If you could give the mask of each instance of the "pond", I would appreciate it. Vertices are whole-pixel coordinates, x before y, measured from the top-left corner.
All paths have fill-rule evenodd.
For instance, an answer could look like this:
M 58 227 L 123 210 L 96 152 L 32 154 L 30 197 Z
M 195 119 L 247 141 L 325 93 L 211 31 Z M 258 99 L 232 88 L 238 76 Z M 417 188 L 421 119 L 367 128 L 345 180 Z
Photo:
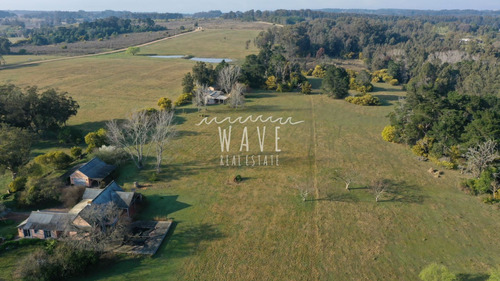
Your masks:
M 195 61 L 199 61 L 209 63 L 219 63 L 223 61 L 223 60 L 226 62 L 230 62 L 234 61 L 232 59 L 224 58 L 209 58 L 197 57 L 193 57 L 188 59 Z M 185 58 L 189 58 L 183 55 L 155 55 L 149 57 L 155 58 L 170 59 Z

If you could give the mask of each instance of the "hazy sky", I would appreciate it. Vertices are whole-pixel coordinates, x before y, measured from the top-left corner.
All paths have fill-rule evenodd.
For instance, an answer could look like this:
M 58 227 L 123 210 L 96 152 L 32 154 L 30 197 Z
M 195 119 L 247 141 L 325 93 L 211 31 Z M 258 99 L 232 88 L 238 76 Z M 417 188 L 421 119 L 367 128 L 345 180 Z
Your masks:
M 244 11 L 252 9 L 268 10 L 283 9 L 300 9 L 307 8 L 311 9 L 328 8 L 362 8 L 369 9 L 390 8 L 413 9 L 431 9 L 435 10 L 444 9 L 500 10 L 500 0 L 421 0 L 417 1 L 399 0 L 357 0 L 353 1 L 345 0 L 311 0 L 307 1 L 301 0 L 254 0 L 250 1 L 226 0 L 0 0 L 0 10 L 52 10 L 73 11 L 78 10 L 95 11 L 99 11 L 108 9 L 113 10 L 122 10 L 144 12 L 176 12 L 189 13 L 201 11 L 216 10 L 220 10 L 224 12 L 241 10 L 239 11 Z

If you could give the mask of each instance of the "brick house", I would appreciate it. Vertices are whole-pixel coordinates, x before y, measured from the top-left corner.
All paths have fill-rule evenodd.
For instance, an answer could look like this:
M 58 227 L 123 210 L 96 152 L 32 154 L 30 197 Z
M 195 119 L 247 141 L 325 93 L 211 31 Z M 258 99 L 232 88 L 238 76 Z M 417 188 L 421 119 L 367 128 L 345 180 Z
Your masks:
M 72 185 L 84 186 L 89 187 L 96 187 L 100 185 L 100 183 L 104 181 L 110 177 L 112 173 L 116 168 L 115 166 L 107 164 L 95 156 L 93 159 L 86 163 L 70 175 L 70 181 Z
M 90 211 L 90 206 L 95 205 L 100 205 L 114 203 L 119 209 L 123 210 L 122 215 L 131 216 L 136 212 L 136 204 L 142 200 L 142 195 L 134 192 L 126 192 L 117 184 L 113 180 L 105 189 L 86 188 L 81 201 L 67 212 L 33 211 L 28 218 L 17 226 L 19 238 L 38 238 L 42 239 L 53 238 L 60 238 L 63 234 L 74 235 L 78 229 L 83 229 L 90 226 L 90 219 L 87 215 Z

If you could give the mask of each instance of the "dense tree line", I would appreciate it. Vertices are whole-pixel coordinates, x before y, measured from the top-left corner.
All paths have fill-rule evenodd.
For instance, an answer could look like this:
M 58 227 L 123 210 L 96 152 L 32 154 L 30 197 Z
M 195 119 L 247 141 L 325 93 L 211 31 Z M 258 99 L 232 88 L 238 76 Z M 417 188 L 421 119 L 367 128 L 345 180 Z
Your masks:
M 77 26 L 59 27 L 56 28 L 48 27 L 37 29 L 26 30 L 24 36 L 28 38 L 27 40 L 22 40 L 17 44 L 24 44 L 28 43 L 36 45 L 41 45 L 54 44 L 64 42 L 71 43 L 71 42 L 91 40 L 101 39 L 105 39 L 115 35 L 127 33 L 166 30 L 166 28 L 161 26 L 156 25 L 154 21 L 150 18 L 133 20 L 124 18 L 112 17 L 100 19 L 90 22 L 83 22 Z
M 79 11 L 35 11 L 23 12 L 22 17 L 26 18 L 43 19 L 47 25 L 59 25 L 63 23 L 69 23 L 69 24 L 86 21 L 94 21 L 98 19 L 103 19 L 113 17 L 135 19 L 146 19 L 146 18 L 167 20 L 170 19 L 179 19 L 183 18 L 183 15 L 179 13 L 153 13 L 155 12 L 147 13 L 141 12 L 119 11 L 108 10 L 102 11 L 85 11 L 81 10 Z
M 211 10 L 207 12 L 198 12 L 193 14 L 192 17 L 195 18 L 216 18 L 220 17 L 223 13 L 219 10 Z
M 294 10 L 289 10 L 279 9 L 274 11 L 251 10 L 243 12 L 240 11 L 224 13 L 221 17 L 226 19 L 259 20 L 282 24 L 293 24 L 305 21 L 310 21 L 316 19 L 328 19 L 357 18 L 367 18 L 383 20 L 405 20 L 409 18 L 418 18 L 432 23 L 441 22 L 459 22 L 469 24 L 482 25 L 495 23 L 498 28 L 498 18 L 500 12 L 496 11 L 456 10 L 427 11 L 425 10 L 398 10 L 394 9 L 370 10 L 358 9 L 341 10 L 335 9 L 313 10 L 308 9 Z

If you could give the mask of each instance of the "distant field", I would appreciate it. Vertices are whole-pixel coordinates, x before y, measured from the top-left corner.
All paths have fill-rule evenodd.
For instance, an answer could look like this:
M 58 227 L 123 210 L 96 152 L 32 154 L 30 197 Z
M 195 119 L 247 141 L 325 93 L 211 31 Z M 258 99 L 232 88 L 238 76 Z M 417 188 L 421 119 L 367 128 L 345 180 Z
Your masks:
M 70 124 L 81 124 L 84 130 L 92 130 L 101 126 L 103 122 L 112 118 L 123 118 L 130 110 L 148 107 L 155 107 L 157 100 L 161 97 L 168 97 L 174 100 L 182 91 L 181 81 L 184 74 L 190 71 L 195 62 L 182 59 L 165 59 L 151 58 L 145 55 L 130 56 L 124 53 L 54 62 L 37 65 L 32 65 L 11 69 L 0 70 L 0 83 L 13 83 L 20 86 L 37 85 L 41 88 L 46 87 L 53 87 L 67 92 L 78 101 L 81 107 L 77 116 L 70 120 Z M 256 35 L 258 31 L 246 30 L 207 30 L 141 48 L 141 54 L 190 54 L 202 57 L 226 57 L 238 60 L 255 51 L 255 47 L 251 43 L 249 50 L 245 49 L 245 41 L 251 39 Z M 26 56 L 5 56 L 8 65 L 24 61 L 43 59 L 52 57 Z M 196 40 L 202 40 L 203 44 L 198 44 Z
M 141 53 L 145 54 L 168 55 L 192 55 L 202 57 L 208 57 L 229 58 L 235 60 L 242 60 L 247 55 L 257 52 L 256 48 L 253 44 L 253 40 L 257 35 L 259 31 L 253 30 L 204 30 L 204 31 L 183 36 L 180 40 L 169 40 L 156 44 L 141 48 Z M 249 49 L 245 49 L 247 40 L 252 40 L 249 45 Z
M 148 205 L 140 215 L 141 219 L 175 218 L 176 226 L 153 258 L 122 257 L 116 264 L 98 267 L 80 280 L 418 280 L 418 274 L 423 267 L 432 262 L 443 263 L 456 273 L 469 274 L 470 279 L 500 263 L 500 213 L 491 206 L 481 203 L 479 199 L 465 194 L 456 187 L 461 175 L 447 170 L 441 178 L 433 178 L 427 171 L 433 164 L 417 161 L 406 146 L 384 142 L 379 135 L 399 96 L 405 95 L 400 88 L 377 82 L 374 95 L 381 97 L 384 107 L 363 107 L 332 99 L 319 94 L 320 79 L 310 79 L 315 89 L 313 95 L 258 91 L 247 94 L 247 108 L 235 111 L 223 105 L 208 107 L 208 117 L 233 117 L 253 115 L 292 117 L 305 123 L 293 126 L 282 125 L 280 131 L 280 167 L 219 167 L 220 146 L 217 125 L 195 126 L 201 118 L 192 105 L 178 109 L 178 137 L 172 141 L 160 181 L 140 190 L 147 198 Z M 55 87 L 68 92 L 77 99 L 82 108 L 69 123 L 85 130 L 96 129 L 109 119 L 122 117 L 133 109 L 156 106 L 156 100 L 163 96 L 174 98 L 180 93 L 182 76 L 195 64 L 190 61 L 153 59 L 148 56 L 110 55 L 0 70 L 0 82 Z M 252 46 L 246 51 L 244 42 L 256 36 L 257 30 L 209 30 L 142 48 L 141 54 L 187 54 L 241 59 L 257 50 Z M 140 172 L 130 165 L 122 168 L 118 182 L 129 190 L 134 182 L 147 183 L 152 169 L 148 167 Z M 338 168 L 356 170 L 361 174 L 351 191 L 345 191 L 343 184 L 332 178 L 332 172 Z M 377 204 L 367 188 L 372 179 L 391 180 L 392 190 Z M 24 250 L 0 253 L 0 278 L 9 279 L 16 254 L 24 255 Z M 251 149 L 249 154 L 256 154 L 258 147 L 256 128 L 265 124 L 247 124 Z M 234 124 L 232 152 L 236 152 L 244 125 Z M 264 154 L 274 154 L 272 143 L 274 125 L 267 124 L 268 135 Z M 230 182 L 237 173 L 245 179 L 239 185 Z M 299 196 L 299 189 L 310 191 L 305 203 Z

